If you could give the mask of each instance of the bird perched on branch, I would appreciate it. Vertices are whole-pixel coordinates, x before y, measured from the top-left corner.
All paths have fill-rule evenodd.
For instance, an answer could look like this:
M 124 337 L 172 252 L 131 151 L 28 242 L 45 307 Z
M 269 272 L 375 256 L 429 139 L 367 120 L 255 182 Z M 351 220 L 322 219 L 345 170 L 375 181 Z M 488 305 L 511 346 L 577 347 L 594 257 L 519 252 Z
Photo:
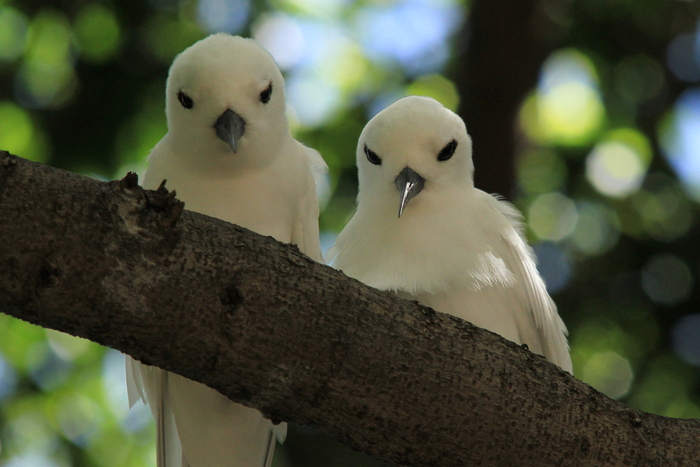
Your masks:
M 366 126 L 361 134 L 356 153 L 359 176 L 358 210 L 338 237 L 328 256 L 331 264 L 348 275 L 376 288 L 393 291 L 401 296 L 464 319 L 529 348 L 567 371 L 573 371 L 566 336 L 567 331 L 536 267 L 535 258 L 522 233 L 521 215 L 511 204 L 474 187 L 471 139 L 461 118 L 434 100 L 426 97 L 409 96 L 394 103 L 376 115 Z
M 317 184 L 327 169 L 321 155 L 291 138 L 285 114 L 285 87 L 283 78 L 271 55 L 252 40 L 226 34 L 214 34 L 194 44 L 176 57 L 170 69 L 166 87 L 166 110 L 169 131 L 151 152 L 143 183 L 144 188 L 155 189 L 166 178 L 168 187 L 175 190 L 187 209 L 222 219 L 284 242 L 296 244 L 305 254 L 318 261 L 322 260 L 319 242 Z M 127 356 L 127 383 L 131 405 L 141 398 L 150 406 L 157 425 L 159 467 L 270 466 L 276 438 L 282 442 L 286 434 L 286 424 L 275 425 L 256 410 L 237 404 L 205 385 L 136 361 Z

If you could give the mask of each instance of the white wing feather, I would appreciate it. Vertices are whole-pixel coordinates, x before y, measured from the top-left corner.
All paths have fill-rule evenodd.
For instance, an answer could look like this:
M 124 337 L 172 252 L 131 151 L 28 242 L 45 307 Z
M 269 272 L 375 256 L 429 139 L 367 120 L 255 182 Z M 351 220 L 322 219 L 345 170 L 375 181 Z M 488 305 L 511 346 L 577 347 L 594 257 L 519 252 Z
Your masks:
M 517 295 L 516 316 L 529 313 L 533 316 L 543 355 L 549 360 L 555 363 L 568 372 L 572 373 L 572 364 L 566 337 L 567 330 L 557 311 L 556 306 L 546 290 L 546 286 L 537 269 L 534 253 L 523 237 L 521 215 L 511 204 L 498 198 L 492 197 L 490 202 L 497 211 L 508 219 L 513 227 L 513 231 L 505 233 L 496 244 L 496 250 L 501 256 L 517 280 L 514 291 Z

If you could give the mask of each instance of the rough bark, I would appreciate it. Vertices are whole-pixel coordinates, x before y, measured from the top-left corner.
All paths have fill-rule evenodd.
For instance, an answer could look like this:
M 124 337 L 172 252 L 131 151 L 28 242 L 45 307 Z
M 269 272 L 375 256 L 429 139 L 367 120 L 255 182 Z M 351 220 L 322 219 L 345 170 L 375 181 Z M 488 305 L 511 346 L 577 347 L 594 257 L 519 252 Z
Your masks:
M 295 421 L 318 427 L 351 446 L 385 460 L 401 465 L 688 465 L 700 458 L 700 421 L 671 419 L 643 413 L 611 400 L 529 351 L 468 323 L 368 287 L 304 256 L 297 249 L 222 221 L 187 211 L 167 190 L 143 191 L 132 177 L 105 183 L 37 164 L 0 152 L 0 312 L 110 346 L 147 362 L 205 383 L 236 401 L 255 407 L 272 419 Z

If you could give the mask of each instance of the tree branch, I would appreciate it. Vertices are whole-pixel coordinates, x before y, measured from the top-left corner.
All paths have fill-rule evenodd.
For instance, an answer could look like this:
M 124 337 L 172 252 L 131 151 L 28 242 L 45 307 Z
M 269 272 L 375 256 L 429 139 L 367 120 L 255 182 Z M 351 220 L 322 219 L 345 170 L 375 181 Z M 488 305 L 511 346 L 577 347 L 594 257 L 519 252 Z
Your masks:
M 32 323 L 84 337 L 211 386 L 232 399 L 258 409 L 273 420 L 296 421 L 322 429 L 348 445 L 394 463 L 410 465 L 673 465 L 693 462 L 700 458 L 700 421 L 671 419 L 639 412 L 611 400 L 525 349 L 468 323 L 368 287 L 304 256 L 296 249 L 222 221 L 187 211 L 167 190 L 143 191 L 132 177 L 105 183 L 31 162 L 0 152 L 0 311 Z

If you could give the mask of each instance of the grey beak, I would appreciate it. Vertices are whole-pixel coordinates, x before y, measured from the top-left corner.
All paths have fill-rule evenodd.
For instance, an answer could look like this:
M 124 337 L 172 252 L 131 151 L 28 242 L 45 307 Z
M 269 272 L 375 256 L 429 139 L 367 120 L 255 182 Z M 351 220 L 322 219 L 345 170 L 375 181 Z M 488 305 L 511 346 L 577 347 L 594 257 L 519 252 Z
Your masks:
M 406 206 L 410 200 L 420 193 L 424 186 L 425 179 L 409 167 L 405 167 L 395 179 L 395 183 L 401 194 L 401 199 L 399 208 L 398 217 L 400 218 Z
M 240 139 L 243 135 L 245 131 L 245 122 L 242 117 L 232 110 L 227 109 L 217 120 L 214 126 L 218 137 L 229 145 L 235 154 L 237 151 L 237 145 Z

